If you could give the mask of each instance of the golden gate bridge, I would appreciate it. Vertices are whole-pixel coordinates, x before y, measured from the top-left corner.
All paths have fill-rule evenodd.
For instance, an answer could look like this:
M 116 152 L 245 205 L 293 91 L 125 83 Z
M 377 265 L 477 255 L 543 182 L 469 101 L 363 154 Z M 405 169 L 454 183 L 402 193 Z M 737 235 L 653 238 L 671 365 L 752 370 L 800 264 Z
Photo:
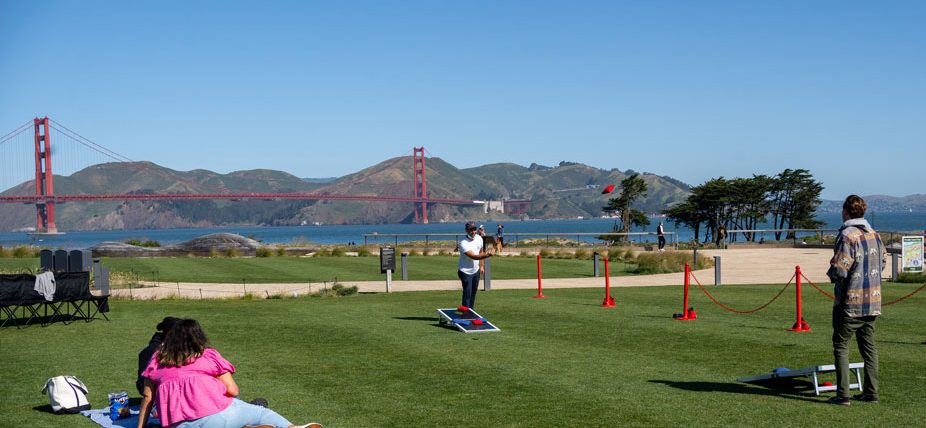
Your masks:
M 34 192 L 26 195 L 14 195 L 0 196 L 0 203 L 15 203 L 34 204 L 36 209 L 36 233 L 58 234 L 55 219 L 55 204 L 67 202 L 188 200 L 304 200 L 359 201 L 413 203 L 414 223 L 428 223 L 427 210 L 430 204 L 464 205 L 478 205 L 484 202 L 470 199 L 430 198 L 427 192 L 426 161 L 424 147 L 414 147 L 412 163 L 414 182 L 410 196 L 382 195 L 348 195 L 324 193 L 295 192 L 291 193 L 234 193 L 226 191 L 214 193 L 140 193 L 118 194 L 57 194 L 54 189 L 53 160 L 60 170 L 62 161 L 71 163 L 63 169 L 73 172 L 95 163 L 86 156 L 88 151 L 107 161 L 134 162 L 128 158 L 91 141 L 48 117 L 42 117 L 28 122 L 0 138 L 0 148 L 8 147 L 2 154 L 12 165 L 0 165 L 6 171 L 4 179 L 15 185 L 22 185 L 17 177 L 25 175 L 14 166 L 23 163 L 14 159 L 34 155 Z M 73 144 L 68 144 L 68 150 L 62 150 L 59 142 L 54 153 L 52 147 L 52 129 L 56 137 Z M 31 170 L 27 174 L 31 179 Z

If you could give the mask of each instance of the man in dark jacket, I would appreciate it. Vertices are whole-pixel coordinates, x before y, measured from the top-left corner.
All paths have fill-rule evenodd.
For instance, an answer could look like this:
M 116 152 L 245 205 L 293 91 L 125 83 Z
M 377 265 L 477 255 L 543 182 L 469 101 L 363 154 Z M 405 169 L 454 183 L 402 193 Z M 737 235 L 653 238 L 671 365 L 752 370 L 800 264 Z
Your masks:
M 156 327 L 157 330 L 151 338 L 148 345 L 138 354 L 138 373 L 136 387 L 141 395 L 144 385 L 144 379 L 140 374 L 145 370 L 153 355 L 160 346 L 166 333 L 181 319 L 168 316 L 163 319 Z

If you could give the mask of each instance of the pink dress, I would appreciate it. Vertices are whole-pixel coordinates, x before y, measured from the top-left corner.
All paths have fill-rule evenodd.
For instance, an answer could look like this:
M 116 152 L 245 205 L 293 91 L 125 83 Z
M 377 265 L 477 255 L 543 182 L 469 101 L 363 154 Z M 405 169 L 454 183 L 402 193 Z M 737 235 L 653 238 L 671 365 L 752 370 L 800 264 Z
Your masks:
M 235 373 L 235 367 L 212 348 L 207 348 L 200 357 L 191 363 L 181 367 L 161 367 L 157 361 L 158 353 L 155 353 L 142 375 L 156 385 L 156 399 L 161 422 L 164 427 L 186 420 L 193 420 L 217 413 L 227 408 L 232 403 L 232 397 L 226 396 L 226 386 L 216 377 L 226 373 Z

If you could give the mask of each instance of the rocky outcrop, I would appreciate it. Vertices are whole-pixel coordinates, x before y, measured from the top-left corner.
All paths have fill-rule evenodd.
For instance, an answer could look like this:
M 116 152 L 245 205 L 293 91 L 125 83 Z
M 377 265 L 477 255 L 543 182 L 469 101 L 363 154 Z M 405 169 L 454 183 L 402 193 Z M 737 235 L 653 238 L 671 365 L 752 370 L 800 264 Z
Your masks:
M 235 234 L 229 233 L 218 233 L 202 236 L 173 246 L 159 247 L 141 247 L 120 242 L 106 241 L 91 248 L 94 257 L 106 256 L 113 257 L 155 257 L 193 255 L 206 256 L 216 254 L 228 254 L 232 252 L 238 255 L 254 255 L 256 250 L 262 246 L 258 241 Z

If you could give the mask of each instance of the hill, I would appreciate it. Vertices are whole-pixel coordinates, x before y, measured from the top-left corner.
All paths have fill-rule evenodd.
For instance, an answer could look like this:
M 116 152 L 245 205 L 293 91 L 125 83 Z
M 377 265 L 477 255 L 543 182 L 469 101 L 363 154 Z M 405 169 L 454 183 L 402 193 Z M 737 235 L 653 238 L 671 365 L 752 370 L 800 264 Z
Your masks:
M 926 212 L 926 194 L 915 194 L 902 197 L 898 197 L 885 195 L 873 195 L 863 196 L 869 206 L 869 210 L 873 210 L 877 212 Z M 823 200 L 817 212 L 829 212 L 836 213 L 841 212 L 843 200 Z
M 133 201 L 119 202 L 66 203 L 57 205 L 56 220 L 61 230 L 94 230 L 221 226 L 226 225 L 294 225 L 306 223 L 341 224 L 399 223 L 412 221 L 413 212 L 411 203 L 328 201 Z M 307 180 L 279 171 L 258 169 L 221 174 L 206 170 L 177 171 L 148 162 L 110 163 L 95 165 L 68 176 L 55 176 L 56 194 L 181 193 L 305 192 L 354 195 L 412 195 L 414 182 L 410 157 L 396 157 L 337 179 Z M 439 158 L 427 158 L 426 163 L 428 195 L 433 198 L 486 200 L 529 199 L 533 201 L 527 217 L 534 218 L 598 217 L 608 198 L 600 193 L 601 186 L 617 183 L 633 171 L 605 170 L 581 164 L 564 162 L 555 167 L 532 165 L 528 167 L 507 163 L 494 164 L 461 170 Z M 642 173 L 650 189 L 637 208 L 655 213 L 669 204 L 680 201 L 687 195 L 688 186 L 673 179 L 649 173 Z M 429 206 L 429 221 L 455 221 L 467 218 L 507 219 L 512 217 L 496 212 L 484 213 L 481 205 L 466 207 L 439 205 Z M 1 204 L 0 209 L 0 230 L 11 230 L 34 226 L 35 210 L 31 205 Z M 2 195 L 27 195 L 34 193 L 34 184 L 30 181 L 5 191 Z

